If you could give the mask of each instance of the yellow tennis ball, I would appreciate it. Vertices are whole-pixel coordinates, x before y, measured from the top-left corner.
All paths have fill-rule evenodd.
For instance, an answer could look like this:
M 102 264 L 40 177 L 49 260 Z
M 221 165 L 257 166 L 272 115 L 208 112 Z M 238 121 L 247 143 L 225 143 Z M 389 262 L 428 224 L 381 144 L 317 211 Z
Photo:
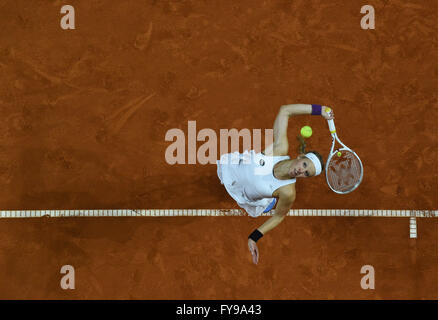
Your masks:
M 339 157 L 343 154 L 339 151 L 337 153 L 338 158 Z
M 301 135 L 305 138 L 309 138 L 312 134 L 312 130 L 310 126 L 305 126 L 301 128 Z

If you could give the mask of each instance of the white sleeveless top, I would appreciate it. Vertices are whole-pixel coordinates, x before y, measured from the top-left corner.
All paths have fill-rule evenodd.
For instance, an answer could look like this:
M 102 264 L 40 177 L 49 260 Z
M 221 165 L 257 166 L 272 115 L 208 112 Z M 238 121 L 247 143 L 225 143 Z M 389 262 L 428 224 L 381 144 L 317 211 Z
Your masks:
M 252 149 L 250 152 L 246 151 L 242 154 L 236 152 L 222 155 L 220 160 L 217 163 L 217 173 L 219 178 L 229 194 L 238 204 L 241 208 L 245 209 L 250 216 L 255 217 L 259 216 L 268 206 L 273 200 L 273 192 L 282 186 L 295 183 L 297 179 L 280 180 L 274 177 L 273 173 L 273 169 L 276 163 L 280 161 L 290 159 L 290 156 L 267 156 L 261 153 L 256 153 Z

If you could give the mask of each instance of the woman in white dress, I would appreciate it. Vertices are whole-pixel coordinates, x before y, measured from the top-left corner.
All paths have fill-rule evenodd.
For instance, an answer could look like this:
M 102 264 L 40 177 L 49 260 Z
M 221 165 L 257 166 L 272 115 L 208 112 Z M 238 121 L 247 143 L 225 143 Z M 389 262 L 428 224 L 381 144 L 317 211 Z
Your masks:
M 315 151 L 300 154 L 295 160 L 288 157 L 289 145 L 287 134 L 289 117 L 303 114 L 320 115 L 328 120 L 334 118 L 333 110 L 320 105 L 300 104 L 282 105 L 275 121 L 273 129 L 274 143 L 261 153 L 257 153 L 253 150 L 241 154 L 237 152 L 222 155 L 217 164 L 218 168 L 218 177 L 232 198 L 252 217 L 256 217 L 273 209 L 274 213 L 265 223 L 251 233 L 248 239 L 248 246 L 254 262 L 257 265 L 259 258 L 259 251 L 256 243 L 261 237 L 281 223 L 289 211 L 295 199 L 296 194 L 295 187 L 296 179 L 317 176 L 324 170 L 324 163 L 320 154 Z

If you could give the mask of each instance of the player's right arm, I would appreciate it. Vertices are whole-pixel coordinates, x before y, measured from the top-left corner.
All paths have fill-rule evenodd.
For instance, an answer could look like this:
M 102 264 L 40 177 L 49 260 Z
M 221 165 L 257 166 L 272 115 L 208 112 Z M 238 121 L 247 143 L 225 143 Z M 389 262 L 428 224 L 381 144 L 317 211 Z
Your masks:
M 285 105 L 281 106 L 274 123 L 273 130 L 273 144 L 266 149 L 264 153 L 267 155 L 280 156 L 287 155 L 288 153 L 289 146 L 287 134 L 289 117 L 294 115 L 305 114 L 311 114 L 312 110 L 312 106 L 309 104 L 292 104 L 290 105 Z
M 307 114 L 312 114 L 312 104 L 291 104 L 281 106 L 274 123 L 273 132 L 273 144 L 267 148 L 264 152 L 265 155 L 282 156 L 287 155 L 289 147 L 287 132 L 288 128 L 288 121 L 291 116 Z M 333 119 L 333 115 L 328 114 L 325 110 L 325 107 L 323 106 L 321 114 L 324 118 L 329 119 Z

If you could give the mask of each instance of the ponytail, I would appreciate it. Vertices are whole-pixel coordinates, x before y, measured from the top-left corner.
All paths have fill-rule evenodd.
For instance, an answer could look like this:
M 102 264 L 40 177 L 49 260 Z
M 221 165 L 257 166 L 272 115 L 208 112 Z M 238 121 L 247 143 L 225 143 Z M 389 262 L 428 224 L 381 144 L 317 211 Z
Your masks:
M 297 139 L 299 142 L 298 150 L 298 154 L 305 154 L 306 143 L 304 139 L 300 134 L 299 136 L 298 134 Z

